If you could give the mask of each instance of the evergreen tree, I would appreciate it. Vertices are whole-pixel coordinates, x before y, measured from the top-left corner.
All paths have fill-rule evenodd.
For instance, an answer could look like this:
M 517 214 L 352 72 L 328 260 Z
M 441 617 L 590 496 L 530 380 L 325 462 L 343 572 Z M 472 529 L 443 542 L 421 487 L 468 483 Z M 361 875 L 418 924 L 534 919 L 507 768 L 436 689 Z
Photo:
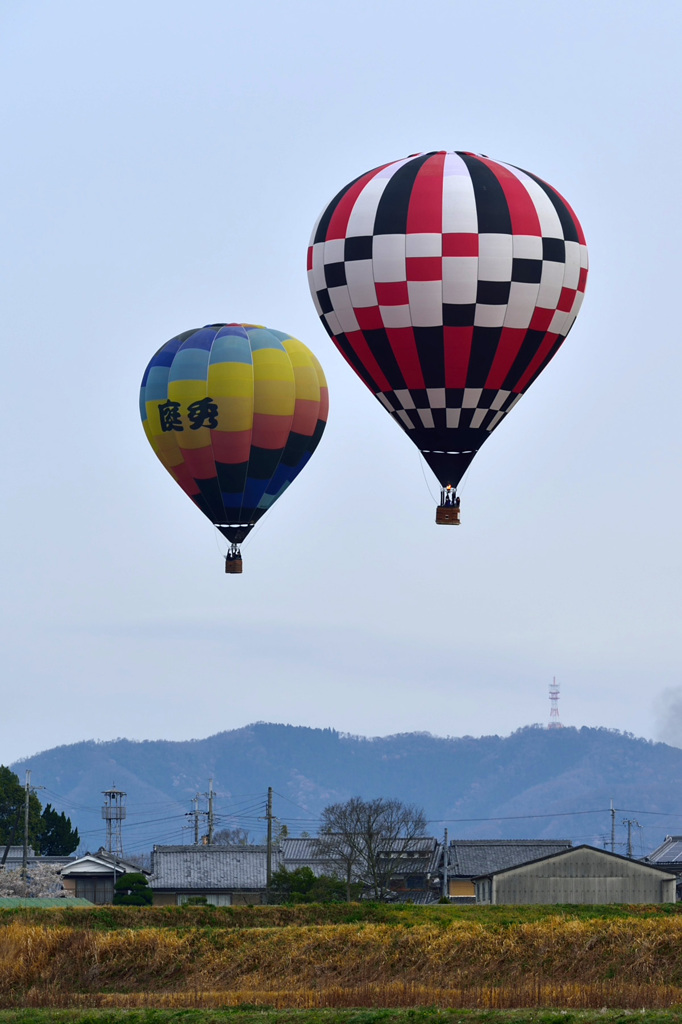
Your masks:
M 72 830 L 71 821 L 64 813 L 59 813 L 48 803 L 42 813 L 41 818 L 42 825 L 39 840 L 41 854 L 51 856 L 67 856 L 77 849 L 80 840 L 77 828 Z
M 19 844 L 23 842 L 24 826 L 25 790 L 16 774 L 5 766 L 0 766 L 0 847 L 4 847 L 8 844 Z M 39 841 L 41 827 L 41 804 L 35 794 L 29 796 L 29 824 L 28 835 L 29 843 L 36 851 L 40 850 Z M 0 848 L 0 860 L 4 850 Z
M 115 884 L 115 892 L 113 901 L 115 905 L 131 905 L 146 906 L 152 904 L 153 894 L 149 887 L 147 878 L 143 873 L 131 872 L 122 875 Z

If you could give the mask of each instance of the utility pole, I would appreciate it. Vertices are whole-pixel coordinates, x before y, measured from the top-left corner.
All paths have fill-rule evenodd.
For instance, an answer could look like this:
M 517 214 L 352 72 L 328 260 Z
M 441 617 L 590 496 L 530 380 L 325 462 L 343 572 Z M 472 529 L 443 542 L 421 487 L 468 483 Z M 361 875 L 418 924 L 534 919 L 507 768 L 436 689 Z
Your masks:
M 448 830 L 446 826 L 444 830 L 443 861 L 443 877 L 442 898 L 448 898 L 449 896 L 448 868 L 449 866 L 449 847 Z
M 615 842 L 616 820 L 616 810 L 614 806 L 613 799 L 611 799 L 610 802 L 611 824 L 611 852 L 615 854 Z
M 622 823 L 623 825 L 627 825 L 628 829 L 627 850 L 627 857 L 631 859 L 633 855 L 632 844 L 632 827 L 633 825 L 639 828 L 643 828 L 637 820 L 628 819 L 624 819 Z
M 212 777 L 209 781 L 208 806 L 208 844 L 212 846 L 214 834 L 214 808 L 213 803 L 214 799 L 213 782 Z
M 272 822 L 273 818 L 272 811 L 272 787 L 268 787 L 267 806 L 266 818 L 267 820 L 267 853 L 266 876 L 266 883 L 268 892 L 271 886 L 272 870 Z
M 198 792 L 192 800 L 194 808 L 191 812 L 186 812 L 186 816 L 194 819 L 194 845 L 200 845 L 200 819 L 201 815 L 205 815 L 207 812 L 199 810 L 199 801 L 200 795 Z
M 23 849 L 22 864 L 22 876 L 24 883 L 25 888 L 27 884 L 28 843 L 29 823 L 29 802 L 31 791 L 30 779 L 31 775 L 31 770 L 26 770 L 25 781 L 24 823 Z

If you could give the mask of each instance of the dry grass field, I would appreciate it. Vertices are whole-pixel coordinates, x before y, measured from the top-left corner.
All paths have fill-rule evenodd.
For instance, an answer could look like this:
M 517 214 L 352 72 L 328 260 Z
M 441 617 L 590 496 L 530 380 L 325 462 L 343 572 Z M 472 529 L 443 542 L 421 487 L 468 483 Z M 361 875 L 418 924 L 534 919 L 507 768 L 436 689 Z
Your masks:
M 107 910 L 24 911 L 0 917 L 0 1008 L 23 1009 L 214 1011 L 251 1006 L 283 1011 L 357 1008 L 501 1010 L 507 1008 L 670 1010 L 682 1006 L 682 915 L 655 908 L 471 908 L 344 908 L 342 913 L 359 915 L 360 920 L 331 920 L 342 912 L 335 908 L 233 908 L 245 913 L 221 914 L 183 912 L 160 915 L 154 908 L 120 908 L 125 914 Z

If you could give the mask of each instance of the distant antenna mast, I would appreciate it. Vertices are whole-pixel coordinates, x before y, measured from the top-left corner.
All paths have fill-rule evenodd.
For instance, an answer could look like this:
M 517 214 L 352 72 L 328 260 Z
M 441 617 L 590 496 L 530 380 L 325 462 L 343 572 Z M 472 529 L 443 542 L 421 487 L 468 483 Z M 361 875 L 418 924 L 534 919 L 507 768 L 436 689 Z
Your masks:
M 125 798 L 127 794 L 113 787 L 111 789 L 103 792 L 106 802 L 101 811 L 102 817 L 106 822 L 106 848 L 109 853 L 119 858 L 123 858 L 122 835 L 122 823 L 126 816 Z
M 560 696 L 560 686 L 554 676 L 552 682 L 549 686 L 550 714 L 550 718 L 548 726 L 549 729 L 558 729 L 563 728 L 559 718 L 559 709 L 558 704 Z

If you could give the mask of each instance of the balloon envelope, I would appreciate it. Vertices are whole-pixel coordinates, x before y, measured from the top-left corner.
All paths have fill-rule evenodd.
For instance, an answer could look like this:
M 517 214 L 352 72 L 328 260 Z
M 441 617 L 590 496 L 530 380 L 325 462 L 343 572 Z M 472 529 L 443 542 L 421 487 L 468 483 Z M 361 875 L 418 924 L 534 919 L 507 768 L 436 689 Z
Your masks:
M 312 297 L 325 328 L 350 365 L 418 447 L 442 484 L 456 486 L 476 453 L 558 350 L 573 324 L 583 298 L 588 264 L 584 233 L 572 209 L 553 188 L 529 172 L 469 152 L 430 152 L 399 160 L 367 172 L 341 190 L 323 212 L 314 229 L 308 253 L 308 274 Z
M 247 324 L 214 324 L 182 333 L 164 344 L 151 360 L 143 376 L 140 397 L 140 411 L 146 435 L 158 458 L 186 493 L 231 542 L 239 543 L 301 471 L 318 445 L 327 420 L 328 394 L 324 374 L 318 361 L 302 342 L 283 332 Z

